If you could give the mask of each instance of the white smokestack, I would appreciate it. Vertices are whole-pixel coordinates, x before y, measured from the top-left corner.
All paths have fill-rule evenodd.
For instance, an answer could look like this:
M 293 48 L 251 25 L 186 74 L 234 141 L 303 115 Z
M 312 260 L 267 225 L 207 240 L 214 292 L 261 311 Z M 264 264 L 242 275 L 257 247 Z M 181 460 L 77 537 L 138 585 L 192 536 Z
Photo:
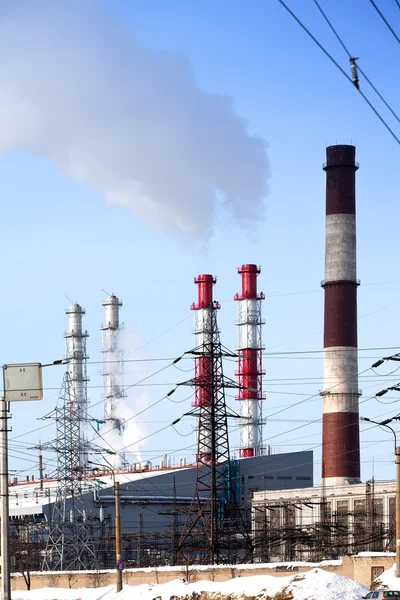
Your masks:
M 111 2 L 106 12 L 100 2 L 81 0 L 74 2 L 47 0 L 4 0 L 1 7 L 0 30 L 0 133 L 0 152 L 21 148 L 54 161 L 66 176 L 89 183 L 102 192 L 107 202 L 125 207 L 154 226 L 183 230 L 200 235 L 211 228 L 213 210 L 220 201 L 241 224 L 259 222 L 269 169 L 264 139 L 249 134 L 248 123 L 236 113 L 228 96 L 206 93 L 197 86 L 190 62 L 184 55 L 149 50 L 138 43 Z

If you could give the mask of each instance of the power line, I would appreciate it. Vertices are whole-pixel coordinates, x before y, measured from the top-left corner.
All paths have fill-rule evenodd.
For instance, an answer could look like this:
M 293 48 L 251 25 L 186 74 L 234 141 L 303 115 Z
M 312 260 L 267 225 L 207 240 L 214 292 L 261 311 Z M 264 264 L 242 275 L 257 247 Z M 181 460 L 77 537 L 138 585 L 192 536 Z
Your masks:
M 267 352 L 263 353 L 263 357 L 273 356 L 288 355 L 292 355 L 317 354 L 315 353 L 323 354 L 327 350 L 321 349 L 319 350 L 293 351 L 279 352 Z M 366 351 L 372 351 L 385 350 L 400 349 L 400 347 L 372 347 L 368 348 L 359 348 L 357 352 Z
M 356 373 L 358 374 L 356 376 L 352 376 L 326 389 L 325 391 L 330 391 L 336 387 L 352 379 L 354 379 L 354 377 L 358 377 L 364 373 L 365 373 L 372 369 L 369 367 L 370 368 L 366 369 L 360 373 Z M 309 398 L 303 399 L 292 405 L 292 407 L 296 406 L 308 401 L 316 396 L 319 396 L 319 392 L 310 396 Z M 283 408 L 280 410 L 275 412 L 268 416 L 270 416 L 271 417 L 281 413 L 289 409 L 287 408 Z
M 381 18 L 384 22 L 395 38 L 400 45 L 400 39 L 383 14 L 375 3 L 374 0 L 370 0 L 371 3 Z
M 293 12 L 286 4 L 283 0 L 278 0 L 286 10 L 292 17 L 308 35 L 314 42 L 339 70 L 350 83 L 355 87 L 352 79 L 324 47 L 307 28 L 302 22 Z M 362 91 L 363 90 L 358 89 L 358 91 L 370 107 L 381 122 L 389 132 L 400 146 L 400 140 L 393 131 L 370 101 Z
M 317 0 L 314 0 L 314 2 L 329 26 L 341 45 L 351 61 L 352 56 L 351 54 L 336 30 L 330 21 L 320 5 Z M 363 76 L 367 82 L 372 88 L 381 100 L 390 111 L 396 119 L 400 122 L 400 118 L 398 116 L 373 84 L 358 64 L 357 69 Z

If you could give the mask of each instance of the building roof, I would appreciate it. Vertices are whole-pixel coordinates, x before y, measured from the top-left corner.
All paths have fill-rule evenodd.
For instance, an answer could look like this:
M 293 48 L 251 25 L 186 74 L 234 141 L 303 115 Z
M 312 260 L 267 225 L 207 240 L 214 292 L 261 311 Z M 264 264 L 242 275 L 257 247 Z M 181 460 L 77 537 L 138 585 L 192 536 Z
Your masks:
M 57 479 L 48 479 L 43 481 L 43 489 L 41 489 L 39 480 L 28 481 L 9 484 L 9 513 L 11 517 L 16 516 L 32 514 L 40 514 L 44 512 L 45 507 L 54 502 L 56 498 L 57 488 Z M 141 471 L 115 472 L 115 478 L 121 485 L 152 478 L 180 471 L 189 470 L 194 467 L 192 466 L 178 467 Z M 112 488 L 114 482 L 113 477 L 106 473 L 93 476 L 88 479 L 88 486 L 81 491 L 84 493 L 93 493 L 94 490 L 106 490 Z

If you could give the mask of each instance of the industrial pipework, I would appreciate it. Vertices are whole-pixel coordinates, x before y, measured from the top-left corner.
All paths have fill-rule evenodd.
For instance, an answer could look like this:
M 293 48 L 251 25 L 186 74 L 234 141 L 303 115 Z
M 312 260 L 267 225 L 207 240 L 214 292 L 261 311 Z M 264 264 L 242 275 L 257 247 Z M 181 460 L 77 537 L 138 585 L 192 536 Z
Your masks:
M 326 226 L 325 279 L 322 283 L 325 293 L 324 326 L 324 385 L 321 394 L 323 398 L 322 480 L 325 485 L 342 485 L 347 482 L 355 483 L 360 481 L 359 407 L 358 370 L 357 329 L 357 288 L 359 284 L 356 272 L 356 225 L 355 174 L 359 166 L 355 161 L 355 147 L 351 145 L 335 145 L 327 148 L 327 161 L 322 168 L 326 171 Z
M 86 310 L 77 303 L 64 310 L 69 320 L 69 325 L 68 332 L 63 333 L 66 340 L 66 358 L 69 359 L 66 368 L 66 374 L 68 382 L 67 388 L 69 396 L 66 400 L 69 404 L 71 411 L 75 411 L 80 423 L 79 429 L 80 431 L 80 461 L 82 468 L 86 467 L 88 456 L 87 445 L 88 447 L 88 433 L 86 429 L 86 424 L 88 407 L 87 388 L 88 377 L 87 376 L 87 368 L 86 339 L 88 336 L 88 332 L 83 330 L 82 323 L 82 318 Z
M 198 303 L 191 304 L 191 310 L 195 310 L 194 337 L 194 352 L 202 354 L 195 358 L 195 376 L 194 378 L 195 398 L 192 406 L 210 406 L 213 400 L 212 394 L 213 360 L 209 353 L 204 352 L 204 349 L 209 347 L 212 341 L 211 317 L 212 311 L 219 308 L 219 304 L 213 301 L 213 286 L 217 281 L 211 274 L 201 274 L 193 280 L 198 286 Z M 198 432 L 199 438 L 202 442 L 197 459 L 206 462 L 211 460 L 211 445 L 212 424 L 208 414 L 202 421 L 203 432 Z
M 263 455 L 262 414 L 262 400 L 266 398 L 262 394 L 262 378 L 265 373 L 262 368 L 262 325 L 261 302 L 265 297 L 263 293 L 257 294 L 257 277 L 262 270 L 256 264 L 245 264 L 237 270 L 242 279 L 242 293 L 234 295 L 234 300 L 238 301 L 238 319 L 237 323 L 239 336 L 238 355 L 238 369 L 236 373 L 238 378 L 239 392 L 236 399 L 241 402 L 240 411 L 242 419 L 240 429 L 239 456 L 243 458 Z

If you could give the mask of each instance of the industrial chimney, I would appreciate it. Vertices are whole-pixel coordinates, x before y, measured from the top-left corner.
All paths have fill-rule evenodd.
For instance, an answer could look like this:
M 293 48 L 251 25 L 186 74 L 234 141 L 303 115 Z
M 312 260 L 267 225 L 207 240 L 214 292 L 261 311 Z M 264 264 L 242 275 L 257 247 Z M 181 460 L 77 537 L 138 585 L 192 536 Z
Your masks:
M 212 342 L 211 319 L 213 310 L 219 308 L 218 303 L 213 303 L 213 286 L 217 281 L 211 274 L 200 274 L 194 281 L 198 286 L 198 302 L 191 305 L 191 310 L 195 310 L 195 315 L 194 336 L 195 340 L 194 349 L 199 353 Z M 213 400 L 211 392 L 212 388 L 213 368 L 213 361 L 211 356 L 203 355 L 195 358 L 195 375 L 194 379 L 195 393 L 194 406 L 210 406 Z M 212 425 L 209 414 L 202 418 L 203 431 L 198 433 L 201 445 L 197 459 L 206 463 L 211 460 L 212 434 Z
M 262 401 L 264 397 L 262 391 L 262 378 L 264 374 L 262 367 L 262 327 L 261 302 L 265 297 L 263 293 L 257 294 L 257 278 L 261 271 L 260 267 L 254 264 L 244 264 L 238 271 L 242 279 L 242 292 L 234 296 L 234 300 L 238 302 L 238 319 L 237 323 L 239 336 L 238 355 L 238 370 L 236 374 L 238 378 L 239 390 L 237 398 L 240 402 L 240 413 L 243 419 L 240 426 L 239 456 L 243 458 L 263 455 L 262 416 Z
M 322 284 L 325 292 L 324 327 L 324 382 L 322 394 L 323 402 L 322 473 L 323 483 L 329 486 L 360 482 L 359 414 L 358 363 L 357 338 L 357 288 L 359 284 L 356 274 L 356 239 L 355 174 L 359 166 L 355 161 L 355 147 L 351 145 L 335 145 L 327 148 L 327 161 L 323 167 L 326 172 L 326 225 L 325 280 Z
M 121 404 L 126 398 L 123 385 L 123 353 L 120 344 L 120 339 L 119 334 L 121 330 L 119 316 L 119 311 L 122 306 L 122 301 L 116 296 L 112 294 L 101 303 L 105 310 L 105 322 L 99 326 L 102 333 L 103 374 L 104 388 L 104 419 L 111 424 L 113 430 L 121 437 L 125 429 L 121 413 Z M 125 461 L 125 457 L 123 452 L 118 453 L 122 463 L 122 465 Z
M 79 450 L 80 464 L 82 468 L 86 467 L 88 456 L 88 434 L 86 427 L 88 416 L 88 408 L 87 385 L 88 380 L 87 371 L 87 363 L 88 357 L 86 351 L 86 340 L 88 336 L 88 332 L 83 329 L 82 320 L 85 310 L 80 304 L 76 303 L 65 310 L 69 321 L 69 325 L 68 332 L 63 333 L 66 340 L 66 357 L 68 361 L 66 368 L 67 375 L 69 396 L 66 400 L 69 404 L 70 408 L 78 415 L 80 434 L 80 446 Z

